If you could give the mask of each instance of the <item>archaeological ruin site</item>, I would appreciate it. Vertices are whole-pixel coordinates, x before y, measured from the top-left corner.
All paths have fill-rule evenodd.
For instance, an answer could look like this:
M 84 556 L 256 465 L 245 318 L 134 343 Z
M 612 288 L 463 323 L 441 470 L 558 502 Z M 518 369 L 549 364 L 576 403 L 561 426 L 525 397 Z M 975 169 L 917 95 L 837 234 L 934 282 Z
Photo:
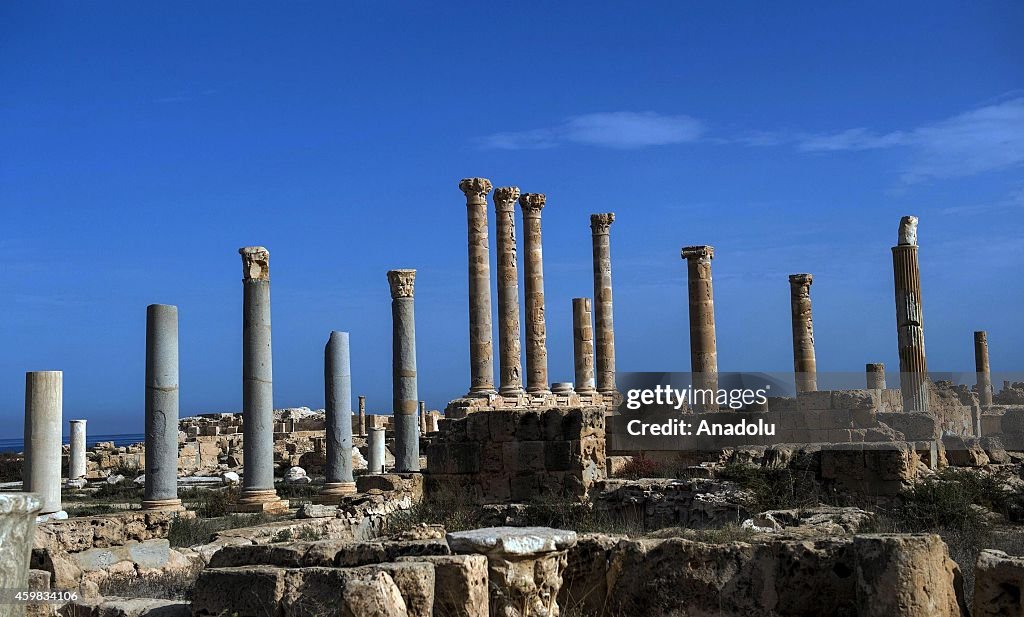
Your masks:
M 816 369 L 812 293 L 814 272 L 790 274 L 793 373 L 772 377 L 774 388 L 737 406 L 711 396 L 670 409 L 642 409 L 636 417 L 624 404 L 647 375 L 616 371 L 615 325 L 631 318 L 613 314 L 613 212 L 589 214 L 593 256 L 593 296 L 571 300 L 574 382 L 550 383 L 547 337 L 570 335 L 547 329 L 541 223 L 546 196 L 469 177 L 459 183 L 468 214 L 469 374 L 464 393 L 439 410 L 428 409 L 418 391 L 416 336 L 416 268 L 388 270 L 393 326 L 393 401 L 368 401 L 352 378 L 349 331 L 323 332 L 324 403 L 312 393 L 309 408 L 274 409 L 270 250 L 256 245 L 239 249 L 242 268 L 242 407 L 240 412 L 179 415 L 179 307 L 154 303 L 146 308 L 145 441 L 125 446 L 89 441 L 89 418 L 67 418 L 62 407 L 62 371 L 28 372 L 25 378 L 25 452 L 4 458 L 0 505 L 0 570 L 5 590 L 21 589 L 37 600 L 0 602 L 0 615 L 310 617 L 520 617 L 773 616 L 980 617 L 1024 615 L 1024 384 L 992 374 L 987 333 L 963 323 L 964 345 L 973 345 L 976 366 L 955 379 L 928 373 L 925 335 L 916 216 L 892 221 L 892 238 L 872 238 L 874 250 L 891 254 L 899 367 L 885 367 L 869 356 L 844 388 Z M 740 378 L 718 367 L 713 282 L 714 246 L 682 246 L 678 267 L 686 272 L 691 374 L 671 376 L 673 386 L 711 393 L 731 391 Z M 662 419 L 731 427 L 736 421 L 774 427 L 771 434 L 700 437 L 630 433 L 630 419 Z

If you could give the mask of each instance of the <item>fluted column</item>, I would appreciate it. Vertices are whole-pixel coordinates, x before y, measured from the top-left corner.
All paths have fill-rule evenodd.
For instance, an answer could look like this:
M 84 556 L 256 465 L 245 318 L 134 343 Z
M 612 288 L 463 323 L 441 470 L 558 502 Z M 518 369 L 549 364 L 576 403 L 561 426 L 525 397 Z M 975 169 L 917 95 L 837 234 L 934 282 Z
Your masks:
M 496 188 L 493 194 L 496 218 L 497 268 L 498 316 L 499 320 L 498 331 L 500 355 L 500 382 L 499 393 L 504 396 L 515 397 L 523 392 L 520 333 L 520 315 L 518 273 L 514 207 L 521 194 L 519 188 L 512 186 Z
M 537 193 L 522 194 L 519 201 L 523 217 L 525 264 L 524 280 L 525 284 L 527 392 L 534 394 L 550 394 L 550 389 L 548 374 L 546 340 L 546 325 L 544 291 L 541 221 L 541 212 L 546 202 L 546 195 Z
M 900 223 L 898 244 L 892 248 L 894 271 L 895 294 L 901 389 L 905 412 L 927 412 L 929 408 L 928 380 L 923 327 L 923 315 L 917 240 L 917 217 L 904 216 Z
M 495 393 L 494 382 L 492 318 L 491 306 L 487 211 L 487 195 L 492 189 L 492 183 L 484 178 L 467 178 L 460 181 L 459 186 L 466 196 L 468 221 L 469 279 L 469 321 L 471 384 L 468 396 L 486 396 Z
M 147 306 L 145 421 L 145 484 L 142 508 L 146 510 L 181 510 L 181 503 L 177 496 L 179 385 L 178 311 L 176 306 L 155 304 Z
M 332 331 L 325 347 L 325 425 L 326 447 L 325 484 L 321 492 L 320 501 L 324 503 L 336 502 L 342 496 L 355 493 L 356 487 L 353 476 L 352 453 L 351 369 L 349 339 L 349 332 Z
M 691 370 L 695 389 L 700 388 L 711 393 L 705 397 L 703 404 L 694 405 L 697 411 L 709 411 L 718 409 L 717 403 L 713 402 L 718 390 L 718 373 L 711 264 L 714 254 L 713 246 L 702 245 L 685 247 L 681 251 L 681 257 L 687 260 L 689 315 L 691 358 Z
M 243 488 L 236 510 L 241 511 L 279 510 L 287 507 L 287 502 L 279 499 L 274 486 L 272 361 L 269 262 L 269 252 L 264 247 L 245 247 L 239 249 L 243 267 L 243 347 L 242 363 L 243 387 Z
M 792 330 L 793 342 L 794 368 L 797 392 L 811 392 L 817 390 L 816 377 L 816 366 L 810 288 L 813 282 L 813 275 L 804 273 L 789 275 L 791 298 Z
M 366 436 L 366 396 L 358 396 L 358 430 L 360 436 Z
M 572 302 L 575 381 L 575 392 L 582 394 L 595 392 L 594 357 L 594 335 L 592 321 L 591 298 L 574 298 Z
M 412 269 L 391 270 L 387 274 L 392 296 L 393 332 L 393 416 L 395 428 L 395 469 L 399 472 L 416 472 L 420 471 L 419 458 L 419 443 L 417 421 L 417 374 L 414 311 L 414 284 L 416 271 Z
M 63 375 L 61 371 L 38 371 L 26 373 L 24 436 L 25 457 L 22 471 L 23 491 L 37 494 L 43 502 L 39 517 L 56 518 L 66 518 L 62 511 L 61 496 L 62 412 L 62 391 Z
M 886 389 L 885 367 L 884 363 L 868 363 L 866 366 L 866 385 L 867 389 L 875 389 L 882 390 Z
M 610 240 L 610 227 L 615 218 L 615 213 L 610 212 L 590 215 L 593 250 L 594 296 L 593 304 L 595 325 L 594 336 L 596 344 L 596 388 L 602 395 L 612 395 L 617 392 L 616 385 L 615 351 L 613 315 Z
M 987 335 L 987 331 L 976 331 L 974 334 L 974 344 L 977 378 L 977 387 L 980 405 L 983 410 L 991 407 L 993 403 L 993 392 L 990 368 Z
M 87 421 L 83 419 L 70 420 L 70 438 L 69 467 L 68 480 L 76 480 L 84 478 L 87 473 L 87 461 L 86 457 L 87 441 L 86 425 Z

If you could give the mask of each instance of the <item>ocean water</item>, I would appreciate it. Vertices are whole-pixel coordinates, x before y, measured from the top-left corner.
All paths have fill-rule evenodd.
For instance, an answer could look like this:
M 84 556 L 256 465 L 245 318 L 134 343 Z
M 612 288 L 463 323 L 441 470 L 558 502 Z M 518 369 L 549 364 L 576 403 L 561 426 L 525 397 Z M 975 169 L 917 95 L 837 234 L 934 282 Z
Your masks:
M 124 446 L 144 441 L 144 433 L 132 434 L 109 434 L 87 435 L 87 447 L 91 447 L 98 442 L 112 441 L 115 446 Z M 20 452 L 24 450 L 24 441 L 21 437 L 16 439 L 0 439 L 0 452 Z M 69 443 L 69 436 L 65 435 L 62 440 L 64 444 Z

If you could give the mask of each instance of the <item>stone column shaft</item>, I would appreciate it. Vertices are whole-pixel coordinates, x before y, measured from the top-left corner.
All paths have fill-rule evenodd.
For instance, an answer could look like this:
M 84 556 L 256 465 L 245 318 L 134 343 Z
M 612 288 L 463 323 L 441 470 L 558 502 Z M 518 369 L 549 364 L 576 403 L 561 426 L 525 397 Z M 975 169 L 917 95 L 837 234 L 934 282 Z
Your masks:
M 711 392 L 710 397 L 714 398 L 717 394 L 718 384 L 718 373 L 711 263 L 714 256 L 714 247 L 704 245 L 685 247 L 681 250 L 681 257 L 687 260 L 691 364 L 695 389 L 699 388 Z M 718 409 L 718 404 L 706 400 L 705 404 L 694 405 L 697 411 L 710 411 Z
M 23 465 L 23 492 L 37 493 L 42 501 L 41 516 L 61 512 L 62 404 L 62 371 L 38 371 L 26 373 L 24 440 L 25 458 Z
M 867 389 L 875 389 L 882 390 L 886 389 L 885 368 L 884 363 L 868 363 L 866 366 L 866 385 Z
M 360 436 L 366 436 L 366 396 L 358 396 L 358 428 Z
M 974 346 L 977 376 L 977 387 L 979 398 L 979 402 L 982 409 L 987 409 L 991 407 L 993 403 L 993 389 L 990 369 L 988 344 L 986 331 L 976 331 L 974 334 Z
M 892 248 L 894 272 L 894 279 L 901 389 L 905 412 L 927 412 L 929 408 L 929 397 L 927 367 L 924 341 L 922 301 L 917 240 L 917 217 L 907 216 L 901 219 L 898 245 Z
M 419 424 L 420 434 L 424 435 L 428 432 L 425 401 L 419 401 L 419 414 L 418 418 Z
M 591 300 L 587 298 L 574 298 L 572 302 L 575 381 L 575 389 L 578 394 L 591 393 L 595 391 L 594 356 L 594 333 L 592 323 Z
M 593 332 L 596 345 L 596 388 L 603 394 L 608 395 L 616 393 L 615 345 L 614 337 L 612 291 L 610 240 L 610 227 L 615 218 L 615 213 L 591 214 L 592 243 L 593 247 L 594 296 L 593 302 L 595 327 Z
M 471 385 L 468 396 L 484 396 L 495 393 L 494 382 L 492 314 L 491 305 L 487 209 L 487 195 L 493 186 L 489 180 L 482 178 L 467 178 L 460 182 L 459 187 L 466 195 L 468 222 L 470 345 Z
M 86 454 L 87 444 L 86 419 L 70 420 L 70 440 L 69 467 L 68 480 L 75 480 L 86 477 L 87 472 L 87 463 Z
M 395 431 L 395 469 L 399 472 L 419 472 L 419 442 L 417 422 L 417 405 L 418 399 L 414 304 L 414 284 L 416 271 L 411 269 L 388 271 L 388 278 L 391 289 L 393 322 L 393 416 Z
M 500 354 L 500 394 L 511 397 L 517 396 L 523 392 L 521 353 L 520 312 L 515 217 L 514 206 L 520 195 L 519 187 L 500 187 L 494 191 L 493 198 L 496 216 L 497 280 L 499 326 L 498 330 Z
M 149 510 L 181 510 L 181 503 L 177 496 L 179 394 L 178 310 L 177 306 L 154 304 L 147 307 L 146 352 L 145 433 L 145 484 L 142 508 Z
M 794 368 L 797 392 L 811 392 L 817 390 L 816 377 L 816 366 L 810 288 L 813 282 L 813 276 L 809 274 L 794 274 L 789 276 L 791 299 L 792 329 L 794 361 Z
M 523 217 L 525 264 L 524 280 L 525 284 L 527 392 L 534 394 L 550 394 L 548 371 L 546 341 L 546 325 L 544 291 L 541 220 L 541 212 L 546 202 L 546 195 L 534 193 L 522 194 L 519 200 Z
M 325 485 L 321 494 L 329 496 L 351 494 L 355 492 L 356 488 L 353 476 L 352 447 L 351 374 L 349 336 L 347 332 L 332 331 L 325 347 L 325 398 L 326 446 Z
M 385 454 L 386 448 L 385 441 L 386 429 L 375 427 L 368 428 L 368 454 L 367 458 L 368 470 L 369 474 L 382 474 L 385 470 L 386 459 Z

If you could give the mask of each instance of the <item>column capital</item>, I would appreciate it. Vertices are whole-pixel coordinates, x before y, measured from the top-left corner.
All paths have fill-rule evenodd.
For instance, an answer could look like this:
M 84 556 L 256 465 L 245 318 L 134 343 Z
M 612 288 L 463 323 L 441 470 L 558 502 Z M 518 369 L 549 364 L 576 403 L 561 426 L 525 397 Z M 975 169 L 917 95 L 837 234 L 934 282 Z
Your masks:
M 243 271 L 243 280 L 269 280 L 269 252 L 266 248 L 259 246 L 251 246 L 239 248 L 239 253 L 242 257 Z
M 85 419 L 73 419 L 68 421 L 71 424 L 86 424 L 87 420 Z
M 410 298 L 414 296 L 414 284 L 416 273 L 416 269 L 397 269 L 386 272 L 391 291 L 391 295 L 393 299 L 404 298 Z
M 714 256 L 714 250 L 713 246 L 707 245 L 699 245 L 695 246 L 686 246 L 681 249 L 681 258 L 688 260 L 695 259 L 699 261 L 710 261 Z
M 468 202 L 486 202 L 486 195 L 492 191 L 492 185 L 491 181 L 485 178 L 464 178 L 459 182 L 459 187 L 464 193 Z
M 494 189 L 493 198 L 496 212 L 513 212 L 516 201 L 520 198 L 520 189 L 515 186 L 509 186 L 507 187 L 501 187 Z
M 813 274 L 808 273 L 789 274 L 789 281 L 792 286 L 810 286 L 813 282 Z
M 915 216 L 902 216 L 900 221 L 898 241 L 898 246 L 917 246 L 917 228 L 919 219 Z
M 605 235 L 609 234 L 611 224 L 615 221 L 615 212 L 608 212 L 606 213 L 596 213 L 590 215 L 591 228 L 594 235 Z
M 526 215 L 539 216 L 546 203 L 546 198 L 545 194 L 537 193 L 525 193 L 520 196 L 519 200 L 519 204 L 525 216 Z

